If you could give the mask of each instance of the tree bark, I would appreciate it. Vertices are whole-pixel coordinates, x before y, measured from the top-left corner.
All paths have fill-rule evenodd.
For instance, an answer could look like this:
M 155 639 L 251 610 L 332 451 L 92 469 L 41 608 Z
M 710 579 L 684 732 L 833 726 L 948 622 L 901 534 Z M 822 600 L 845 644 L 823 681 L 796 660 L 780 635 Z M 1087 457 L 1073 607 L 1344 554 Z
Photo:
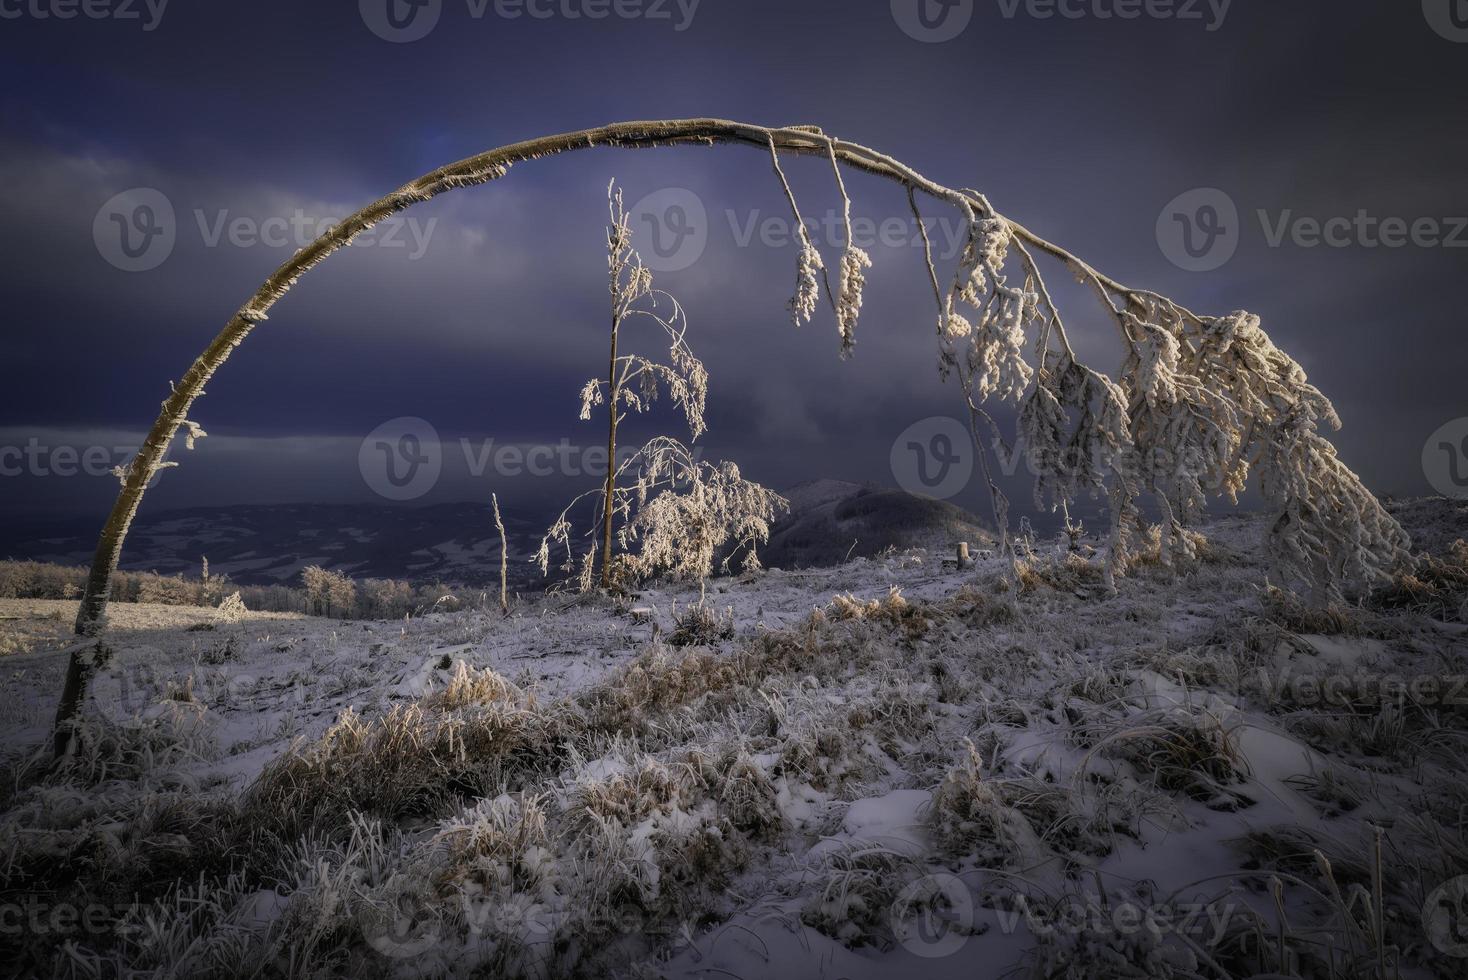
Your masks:
M 604 590 L 612 587 L 612 542 L 614 511 L 616 434 L 618 421 L 618 407 L 620 388 L 617 370 L 619 329 L 620 323 L 614 316 L 611 331 L 608 383 L 609 393 L 609 420 L 607 450 L 607 473 L 604 488 L 603 525 L 603 539 L 601 581 Z
M 508 556 L 507 537 L 497 501 L 497 495 L 492 493 L 492 503 L 495 522 L 499 534 L 501 546 L 500 567 L 500 605 L 504 616 L 509 616 L 509 607 L 507 589 L 507 560 Z

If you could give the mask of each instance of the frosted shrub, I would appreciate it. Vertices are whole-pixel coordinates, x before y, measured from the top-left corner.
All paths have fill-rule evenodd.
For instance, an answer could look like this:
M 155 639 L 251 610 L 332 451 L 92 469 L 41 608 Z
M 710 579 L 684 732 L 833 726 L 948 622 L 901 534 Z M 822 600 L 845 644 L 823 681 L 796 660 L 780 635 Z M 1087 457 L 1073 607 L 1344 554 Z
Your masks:
M 244 616 L 247 611 L 245 604 L 242 599 L 240 592 L 236 591 L 221 601 L 218 607 L 221 618 L 228 622 L 237 622 Z
M 785 827 L 785 821 L 779 809 L 774 788 L 764 770 L 746 754 L 740 753 L 725 772 L 720 792 L 720 805 L 736 828 L 757 837 L 770 838 Z
M 927 813 L 928 826 L 938 847 L 947 854 L 973 861 L 978 867 L 1022 867 L 1031 862 L 1040 850 L 1036 834 L 1022 815 L 1007 805 L 993 786 L 984 779 L 979 754 L 969 741 L 967 758 L 958 766 L 948 772 L 935 792 Z
M 674 631 L 668 640 L 673 647 L 696 646 L 714 646 L 723 640 L 732 639 L 735 633 L 731 610 L 727 618 L 722 618 L 705 603 L 701 602 L 690 606 L 674 617 Z

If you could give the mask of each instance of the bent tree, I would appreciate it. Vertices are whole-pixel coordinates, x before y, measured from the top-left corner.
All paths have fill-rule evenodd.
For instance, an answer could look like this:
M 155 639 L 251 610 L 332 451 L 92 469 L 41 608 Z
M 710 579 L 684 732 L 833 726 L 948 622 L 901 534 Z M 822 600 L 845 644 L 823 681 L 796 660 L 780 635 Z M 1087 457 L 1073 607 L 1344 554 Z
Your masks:
M 714 118 L 621 123 L 514 143 L 444 166 L 372 202 L 295 254 L 250 297 L 173 387 L 138 454 L 121 474 L 122 489 L 102 531 L 75 625 L 78 635 L 99 640 L 73 646 L 56 719 L 56 749 L 65 752 L 105 626 L 110 587 L 129 525 L 180 427 L 196 438 L 203 432 L 188 414 L 212 376 L 300 277 L 382 219 L 448 191 L 502 179 L 515 164 L 582 149 L 731 144 L 751 146 L 767 155 L 800 226 L 799 207 L 781 168 L 781 157 L 814 156 L 828 160 L 845 207 L 847 234 L 834 288 L 823 255 L 802 232 L 792 315 L 798 323 L 813 318 L 823 293 L 835 312 L 844 357 L 853 352 L 869 256 L 851 243 L 852 203 L 841 176 L 843 166 L 878 176 L 902 186 L 922 230 L 921 200 L 955 210 L 967 224 L 967 240 L 955 270 L 945 276 L 927 248 L 941 370 L 956 375 L 986 474 L 989 444 L 1009 452 L 985 406 L 993 398 L 1014 404 L 1042 506 L 1062 506 L 1082 493 L 1105 494 L 1111 511 L 1107 579 L 1125 573 L 1138 534 L 1143 496 L 1152 498 L 1162 516 L 1163 560 L 1187 556 L 1193 541 L 1182 529 L 1211 492 L 1235 499 L 1252 473 L 1273 518 L 1267 543 L 1271 580 L 1326 602 L 1385 578 L 1407 555 L 1408 537 L 1321 435 L 1321 424 L 1338 429 L 1341 420 L 1298 363 L 1275 346 L 1252 313 L 1199 314 L 1156 292 L 1126 286 L 999 212 L 977 191 L 940 185 L 890 156 L 808 126 L 766 127 Z M 1118 377 L 1112 378 L 1079 361 L 1041 270 L 1040 259 L 1059 263 L 1088 288 L 1112 325 L 1125 361 Z M 1004 532 L 1006 502 L 990 480 L 996 522 Z

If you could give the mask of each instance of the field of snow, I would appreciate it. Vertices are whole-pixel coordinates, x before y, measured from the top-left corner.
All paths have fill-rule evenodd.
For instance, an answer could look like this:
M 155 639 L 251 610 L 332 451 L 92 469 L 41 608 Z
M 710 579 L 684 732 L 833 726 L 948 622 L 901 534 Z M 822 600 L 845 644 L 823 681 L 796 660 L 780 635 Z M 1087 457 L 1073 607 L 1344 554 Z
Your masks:
M 1435 561 L 1360 607 L 1316 613 L 1263 588 L 1255 520 L 1216 521 L 1197 563 L 1182 575 L 1146 562 L 1108 595 L 1096 561 L 1042 541 L 1013 578 L 992 558 L 961 572 L 918 550 L 796 572 L 775 570 L 695 588 L 654 588 L 621 600 L 548 595 L 500 615 L 466 612 L 371 624 L 252 614 L 231 622 L 209 610 L 114 605 L 109 657 L 93 682 L 81 754 L 57 771 L 30 751 L 47 737 L 74 603 L 0 603 L 0 735 L 13 752 L 0 795 L 0 963 L 7 974 L 77 976 L 577 976 L 790 978 L 961 977 L 1461 977 L 1468 971 L 1468 752 L 1468 549 L 1468 505 L 1422 500 L 1397 511 Z

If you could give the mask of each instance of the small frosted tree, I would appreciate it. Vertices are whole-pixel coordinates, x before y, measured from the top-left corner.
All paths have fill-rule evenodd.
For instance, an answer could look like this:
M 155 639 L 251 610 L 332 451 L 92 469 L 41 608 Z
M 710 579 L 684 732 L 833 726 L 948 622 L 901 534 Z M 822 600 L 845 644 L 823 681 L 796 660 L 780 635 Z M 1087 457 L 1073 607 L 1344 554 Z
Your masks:
M 606 379 L 592 378 L 581 389 L 580 419 L 590 421 L 596 408 L 605 406 L 608 416 L 608 472 L 600 489 L 577 496 L 544 536 L 536 559 L 544 575 L 549 573 L 552 549 L 565 551 L 564 571 L 577 571 L 580 588 L 588 591 L 598 579 L 603 589 L 613 586 L 619 570 L 633 577 L 707 578 L 712 572 L 716 554 L 729 545 L 741 558 L 741 568 L 758 568 L 756 545 L 768 540 L 770 523 L 789 505 L 775 493 L 742 478 L 733 462 L 706 463 L 680 441 L 661 435 L 618 462 L 617 426 L 631 413 L 647 413 L 663 392 L 681 409 L 693 442 L 704 433 L 708 372 L 686 343 L 687 316 L 673 296 L 654 287 L 652 276 L 631 244 L 632 230 L 619 188 L 609 184 L 608 278 L 611 301 L 610 354 Z M 622 350 L 622 327 L 637 318 L 645 318 L 661 329 L 669 346 L 666 363 Z M 600 568 L 595 546 L 579 555 L 571 539 L 575 529 L 569 515 L 578 504 L 595 495 L 600 505 Z M 624 552 L 619 562 L 614 554 L 614 539 Z
M 608 416 L 608 470 L 603 489 L 601 583 L 604 588 L 612 585 L 614 523 L 617 498 L 617 429 L 628 412 L 647 412 L 663 386 L 672 400 L 682 408 L 693 440 L 703 433 L 708 373 L 684 340 L 688 321 L 679 303 L 670 294 L 653 288 L 652 276 L 632 246 L 632 229 L 619 188 L 609 183 L 608 274 L 611 303 L 610 351 L 606 381 L 593 377 L 581 390 L 581 420 L 589 420 L 595 407 L 606 404 Z M 652 320 L 665 332 L 670 345 L 667 365 L 637 354 L 619 354 L 622 325 L 637 316 Z M 662 298 L 669 314 L 665 317 L 658 310 L 658 300 Z

